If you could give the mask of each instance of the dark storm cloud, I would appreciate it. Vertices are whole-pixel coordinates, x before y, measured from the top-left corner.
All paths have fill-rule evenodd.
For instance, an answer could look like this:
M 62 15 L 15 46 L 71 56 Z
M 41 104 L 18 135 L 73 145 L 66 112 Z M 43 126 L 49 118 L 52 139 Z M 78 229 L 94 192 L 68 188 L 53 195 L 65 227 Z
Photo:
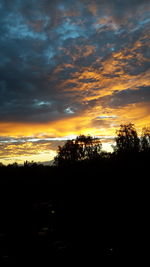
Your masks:
M 72 88 L 77 87 L 77 73 L 81 74 L 83 68 L 101 69 L 104 62 L 114 53 L 121 51 L 124 47 L 129 50 L 133 57 L 128 58 L 128 51 L 126 58 L 118 60 L 118 68 L 123 61 L 126 73 L 132 75 L 137 75 L 143 73 L 149 69 L 149 64 L 150 55 L 148 47 L 148 37 L 141 40 L 142 45 L 134 50 L 134 53 L 130 51 L 135 42 L 147 34 L 150 24 L 149 13 L 150 1 L 136 0 L 129 1 L 113 0 L 89 1 L 79 0 L 75 1 L 71 0 L 62 1 L 36 0 L 25 1 L 19 0 L 5 0 L 0 3 L 0 78 L 0 121 L 20 121 L 43 122 L 71 116 L 87 108 L 81 100 L 80 92 L 78 90 L 78 96 L 72 93 Z M 133 92 L 129 87 L 129 93 L 115 94 L 116 102 L 112 105 L 117 106 L 117 101 L 121 105 L 135 101 L 138 101 L 147 94 L 146 89 L 141 89 Z M 80 78 L 80 83 L 90 84 L 96 82 L 96 78 Z M 117 72 L 103 75 L 111 79 L 118 76 Z M 142 61 L 140 54 L 147 59 Z M 136 92 L 142 92 L 137 97 Z M 140 60 L 142 64 L 137 64 Z M 66 84 L 69 79 L 71 81 Z
M 111 97 L 107 97 L 107 101 L 105 98 L 104 102 L 106 101 L 108 106 L 112 108 L 119 108 L 125 106 L 129 104 L 132 104 L 146 102 L 150 102 L 150 88 L 149 86 L 147 87 L 142 87 L 137 90 L 132 90 L 130 89 L 119 92 L 115 92 Z

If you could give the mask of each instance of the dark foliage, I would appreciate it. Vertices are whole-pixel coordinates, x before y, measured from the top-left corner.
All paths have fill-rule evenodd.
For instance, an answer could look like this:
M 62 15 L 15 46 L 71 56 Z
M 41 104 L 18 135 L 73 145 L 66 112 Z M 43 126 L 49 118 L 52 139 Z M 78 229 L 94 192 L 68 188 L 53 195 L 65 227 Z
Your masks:
M 138 136 L 137 132 L 133 124 L 129 123 L 130 124 L 121 125 L 119 130 L 117 132 L 117 136 L 115 140 L 116 141 L 115 152 L 118 153 L 136 153 L 140 151 L 140 140 Z
M 149 153 L 150 151 L 150 128 L 146 127 L 144 127 L 142 132 L 141 141 L 141 151 L 147 153 Z
M 23 167 L 16 164 L 6 166 L 0 165 L 0 185 L 1 193 L 0 210 L 1 214 L 0 227 L 0 255 L 1 265 L 5 265 L 20 266 L 29 264 L 34 265 L 49 266 L 81 264 L 84 265 L 90 263 L 91 265 L 113 263 L 120 266 L 124 263 L 128 264 L 135 261 L 135 259 L 146 258 L 148 254 L 149 228 L 149 168 L 150 154 L 146 144 L 146 152 L 143 143 L 143 139 L 140 139 L 140 150 L 139 143 L 133 141 L 138 138 L 135 132 L 129 132 L 131 136 L 129 141 L 134 143 L 133 147 L 134 153 L 125 153 L 118 151 L 112 154 L 103 153 L 98 151 L 98 157 L 93 156 L 94 147 L 93 140 L 82 139 L 81 136 L 74 141 L 70 143 L 71 147 L 76 143 L 78 146 L 77 152 L 83 156 L 73 158 L 70 165 L 67 157 L 67 164 L 61 164 L 57 166 L 44 166 L 26 162 Z M 148 137 L 144 132 L 142 138 Z M 118 138 L 120 138 L 120 132 L 118 132 Z M 79 145 L 82 148 L 80 152 Z
M 102 146 L 100 140 L 97 138 L 93 138 L 90 136 L 79 135 L 75 140 L 68 140 L 63 147 L 58 146 L 58 155 L 55 157 L 54 164 L 58 166 L 66 164 L 73 164 L 76 162 L 84 160 L 88 160 L 97 159 L 100 155 Z

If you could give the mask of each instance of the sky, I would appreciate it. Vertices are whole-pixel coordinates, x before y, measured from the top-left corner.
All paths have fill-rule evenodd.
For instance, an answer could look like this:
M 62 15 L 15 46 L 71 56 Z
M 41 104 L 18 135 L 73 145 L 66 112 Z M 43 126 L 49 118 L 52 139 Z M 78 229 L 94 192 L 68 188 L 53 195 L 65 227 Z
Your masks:
M 51 161 L 56 154 L 58 145 L 63 145 L 66 140 L 73 138 L 80 134 L 96 136 L 100 137 L 103 144 L 103 149 L 110 151 L 116 131 L 122 123 L 134 123 L 138 132 L 150 123 L 150 0 L 25 0 L 0 0 L 0 135 L 0 162 L 6 164 L 14 162 L 22 163 L 26 160 L 40 162 Z

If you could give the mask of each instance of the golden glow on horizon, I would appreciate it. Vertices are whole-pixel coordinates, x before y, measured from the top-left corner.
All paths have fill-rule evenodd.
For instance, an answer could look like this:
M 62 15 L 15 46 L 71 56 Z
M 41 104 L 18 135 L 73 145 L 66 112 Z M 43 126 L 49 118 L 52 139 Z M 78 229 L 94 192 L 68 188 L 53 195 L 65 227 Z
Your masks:
M 150 103 L 138 103 L 128 105 L 119 109 L 114 110 L 110 108 L 107 109 L 107 113 L 103 113 L 101 107 L 99 113 L 99 108 L 98 106 L 88 111 L 77 117 L 74 117 L 45 124 L 37 124 L 1 123 L 0 128 L 3 129 L 3 133 L 1 130 L 1 136 L 13 137 L 17 138 L 28 137 L 35 137 L 41 139 L 45 137 L 62 137 L 66 136 L 83 134 L 87 135 L 89 134 L 95 136 L 104 136 L 111 137 L 116 135 L 116 131 L 121 123 L 126 123 L 130 122 L 134 123 L 138 132 L 141 133 L 141 129 L 146 125 L 149 125 L 150 120 L 150 116 L 149 109 Z M 9 144 L 1 145 L 0 162 L 6 164 L 15 162 L 22 163 L 27 160 L 30 161 L 51 161 L 56 154 L 58 144 L 52 147 L 52 142 L 46 142 L 43 144 L 39 142 L 39 144 L 32 142 L 27 142 L 19 144 L 9 142 Z M 111 146 L 112 142 L 105 140 L 103 143 L 103 149 L 108 151 L 112 151 Z M 97 117 L 99 125 L 91 122 Z M 112 113 L 115 116 L 111 118 Z
M 41 143 L 23 142 L 25 143 L 18 143 L 20 144 L 12 143 L 7 143 L 3 144 L 4 151 L 3 148 L 0 152 L 0 162 L 7 165 L 8 164 L 12 164 L 10 163 L 16 162 L 20 164 L 22 164 L 26 161 L 42 162 L 47 161 L 51 161 L 56 155 L 56 150 L 51 149 L 50 146 L 50 142 L 44 143 L 45 144 Z
M 56 156 L 57 152 L 52 150 L 48 151 L 44 153 L 36 153 L 32 155 L 20 155 L 22 156 L 18 155 L 14 156 L 13 153 L 2 159 L 0 157 L 0 162 L 4 164 L 5 165 L 11 164 L 15 162 L 19 163 L 17 164 L 22 164 L 26 161 L 30 162 L 34 161 L 35 162 L 48 162 L 50 163 L 51 159 L 52 161 L 55 156 Z
M 139 133 L 144 126 L 150 124 L 150 103 L 145 99 L 141 98 L 141 102 L 128 104 L 119 106 L 108 105 L 106 97 L 111 97 L 110 102 L 113 101 L 113 94 L 116 92 L 120 92 L 129 89 L 138 91 L 140 87 L 150 86 L 150 70 L 132 75 L 131 76 L 130 71 L 125 71 L 126 67 L 132 69 L 132 65 L 129 65 L 129 61 L 135 58 L 137 61 L 137 65 L 141 66 L 145 62 L 149 60 L 136 50 L 142 47 L 142 40 L 147 38 L 147 34 L 134 43 L 133 47 L 123 49 L 119 52 L 113 52 L 105 61 L 101 61 L 101 57 L 97 58 L 95 63 L 101 63 L 101 69 L 97 69 L 92 65 L 89 67 L 83 67 L 77 68 L 74 62 L 82 57 L 86 57 L 93 54 L 95 50 L 95 47 L 91 45 L 82 46 L 76 48 L 77 52 L 71 55 L 67 49 L 61 48 L 64 52 L 72 58 L 72 64 L 66 64 L 58 65 L 54 71 L 52 77 L 49 77 L 48 80 L 55 80 L 61 71 L 66 68 L 74 69 L 78 69 L 77 71 L 72 73 L 67 80 L 62 80 L 58 86 L 67 96 L 73 96 L 73 99 L 81 104 L 87 105 L 87 109 L 79 111 L 78 110 L 68 118 L 61 119 L 45 123 L 0 122 L 0 137 L 6 137 L 19 138 L 32 137 L 42 139 L 45 137 L 63 137 L 72 135 L 89 134 L 93 136 L 105 136 L 110 137 L 114 136 L 120 124 L 130 122 L 134 123 L 136 128 Z M 10 143 L 6 144 L 0 142 L 1 147 L 0 156 L 0 161 L 6 164 L 16 161 L 20 163 L 24 162 L 25 160 L 44 161 L 50 161 L 56 154 L 56 146 L 52 147 L 50 142 L 43 144 L 41 143 L 37 144 L 30 142 L 15 144 Z M 104 141 L 104 149 L 111 150 L 111 143 Z M 89 10 L 95 14 L 96 14 L 96 5 L 89 5 Z M 148 40 L 146 44 L 148 46 L 150 43 Z M 92 102 L 95 104 L 90 105 L 88 104 Z M 102 19 L 104 24 L 106 19 Z

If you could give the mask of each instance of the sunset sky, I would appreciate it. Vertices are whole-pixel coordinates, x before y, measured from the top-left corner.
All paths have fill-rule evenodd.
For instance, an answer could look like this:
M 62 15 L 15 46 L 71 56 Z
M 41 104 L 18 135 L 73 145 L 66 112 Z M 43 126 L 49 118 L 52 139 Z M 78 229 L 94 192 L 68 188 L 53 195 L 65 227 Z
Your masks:
M 24 0 L 0 0 L 0 162 L 6 164 L 14 162 L 22 163 L 26 160 L 44 162 L 52 160 L 56 153 L 58 145 L 62 145 L 66 140 L 80 134 L 99 136 L 104 144 L 103 148 L 109 151 L 116 131 L 121 123 L 133 122 L 140 133 L 143 126 L 149 125 L 150 121 L 150 0 Z

